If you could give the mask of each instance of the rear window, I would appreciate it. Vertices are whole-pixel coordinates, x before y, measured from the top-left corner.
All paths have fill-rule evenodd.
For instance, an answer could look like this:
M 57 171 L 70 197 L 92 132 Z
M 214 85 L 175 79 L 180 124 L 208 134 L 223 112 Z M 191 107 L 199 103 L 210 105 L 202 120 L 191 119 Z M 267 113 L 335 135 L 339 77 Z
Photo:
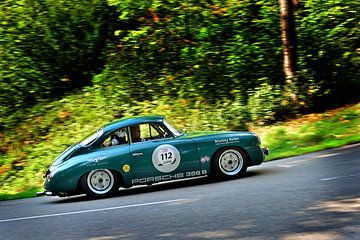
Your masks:
M 94 133 L 90 135 L 82 141 L 81 140 L 80 145 L 86 147 L 84 146 L 88 146 L 95 142 L 104 132 L 104 130 L 105 129 L 101 128 Z

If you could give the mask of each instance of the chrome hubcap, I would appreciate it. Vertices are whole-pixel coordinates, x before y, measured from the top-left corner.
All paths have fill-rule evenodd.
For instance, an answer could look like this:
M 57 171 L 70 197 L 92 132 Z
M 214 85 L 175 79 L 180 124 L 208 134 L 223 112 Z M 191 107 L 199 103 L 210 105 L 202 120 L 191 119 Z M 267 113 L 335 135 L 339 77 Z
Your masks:
M 229 175 L 235 175 L 240 172 L 240 171 L 243 166 L 243 159 L 241 155 L 238 151 L 231 149 L 224 151 L 221 155 L 219 159 L 219 163 L 220 169 L 224 174 Z
M 90 172 L 88 176 L 87 182 L 89 187 L 92 192 L 99 194 L 103 194 L 109 192 L 113 186 L 114 182 L 113 174 L 108 170 L 106 169 L 102 169 L 104 170 L 95 170 Z

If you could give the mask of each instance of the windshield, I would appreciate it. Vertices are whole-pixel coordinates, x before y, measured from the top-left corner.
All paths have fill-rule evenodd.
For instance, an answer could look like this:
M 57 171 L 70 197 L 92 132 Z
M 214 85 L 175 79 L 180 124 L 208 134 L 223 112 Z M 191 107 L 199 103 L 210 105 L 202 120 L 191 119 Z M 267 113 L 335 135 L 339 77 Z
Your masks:
M 182 133 L 174 127 L 175 126 L 171 124 L 165 120 L 163 122 L 164 124 L 171 132 L 175 137 L 182 135 Z
M 80 143 L 81 146 L 88 146 L 92 144 L 96 140 L 103 134 L 104 130 L 105 129 L 101 128 L 96 132 L 92 134 L 86 138 L 81 142 Z

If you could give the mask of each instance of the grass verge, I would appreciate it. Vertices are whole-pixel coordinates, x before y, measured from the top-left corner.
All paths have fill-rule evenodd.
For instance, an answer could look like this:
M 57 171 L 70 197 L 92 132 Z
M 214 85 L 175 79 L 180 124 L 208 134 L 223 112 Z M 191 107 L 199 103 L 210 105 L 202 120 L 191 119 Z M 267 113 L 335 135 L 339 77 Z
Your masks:
M 343 146 L 349 144 L 360 142 L 360 104 L 345 107 L 320 114 L 310 114 L 294 120 L 283 123 L 279 123 L 273 126 L 258 128 L 254 128 L 254 131 L 258 132 L 263 141 L 264 145 L 269 146 L 271 154 L 267 160 L 271 160 L 281 158 L 299 155 L 306 153 Z
M 35 188 L 30 188 L 23 191 L 22 191 L 15 193 L 6 193 L 0 194 L 0 201 L 11 200 L 18 199 L 29 198 L 36 197 L 36 193 L 42 190 L 41 189 L 40 187 L 33 187 Z

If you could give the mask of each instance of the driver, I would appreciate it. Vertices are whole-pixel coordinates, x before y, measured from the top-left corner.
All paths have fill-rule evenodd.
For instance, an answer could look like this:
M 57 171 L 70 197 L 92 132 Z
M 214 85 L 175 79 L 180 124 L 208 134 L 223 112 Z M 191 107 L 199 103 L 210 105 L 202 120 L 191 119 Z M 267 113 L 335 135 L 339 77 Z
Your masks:
M 132 140 L 133 144 L 135 142 L 141 142 L 142 140 L 140 136 L 140 129 L 139 125 L 135 125 L 137 126 L 131 126 L 130 129 Z

